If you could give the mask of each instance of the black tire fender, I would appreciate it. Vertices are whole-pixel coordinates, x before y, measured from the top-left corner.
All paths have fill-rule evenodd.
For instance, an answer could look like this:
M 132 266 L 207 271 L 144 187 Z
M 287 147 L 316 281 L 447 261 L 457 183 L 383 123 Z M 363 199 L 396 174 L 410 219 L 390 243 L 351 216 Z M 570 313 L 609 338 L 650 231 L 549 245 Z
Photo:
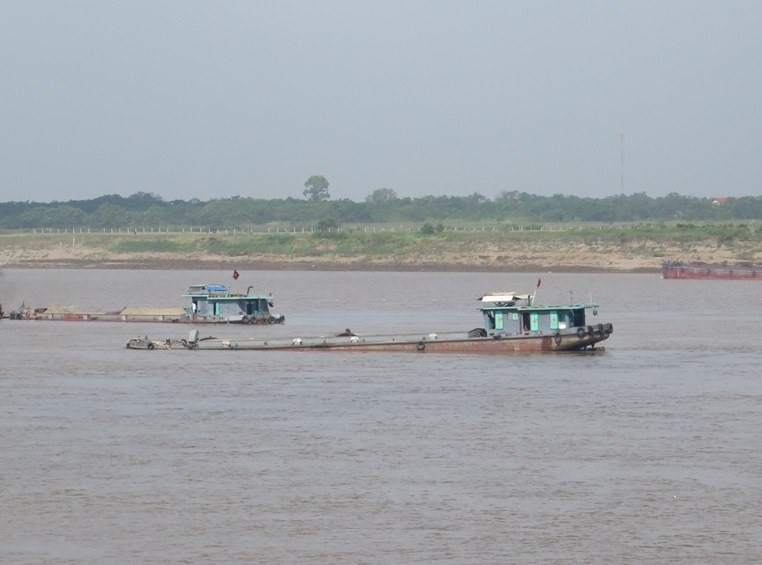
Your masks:
M 424 351 L 425 349 L 425 344 L 423 341 L 419 341 L 416 345 L 417 350 L 420 351 Z
M 156 347 L 155 346 L 153 342 L 149 342 L 147 345 L 147 349 L 152 350 Z
M 585 328 L 581 327 L 579 327 L 577 331 L 577 334 L 578 338 L 582 339 L 585 337 L 586 333 L 586 332 Z

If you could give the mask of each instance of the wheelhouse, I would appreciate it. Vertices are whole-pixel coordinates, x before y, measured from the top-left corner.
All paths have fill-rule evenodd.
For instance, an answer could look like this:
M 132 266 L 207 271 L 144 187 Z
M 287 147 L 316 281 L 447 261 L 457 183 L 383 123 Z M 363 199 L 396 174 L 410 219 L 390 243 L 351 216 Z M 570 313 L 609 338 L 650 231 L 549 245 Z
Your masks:
M 257 294 L 251 292 L 252 287 L 247 288 L 246 293 L 233 293 L 228 286 L 220 284 L 202 284 L 200 285 L 191 285 L 188 290 L 183 296 L 190 299 L 191 305 L 185 310 L 191 318 L 222 318 L 231 321 L 244 321 L 248 319 L 255 320 L 269 318 L 272 304 L 272 294 Z
M 533 295 L 525 293 L 502 292 L 486 294 L 480 299 L 484 305 L 480 308 L 484 317 L 484 326 L 488 335 L 517 335 L 537 333 L 545 334 L 568 333 L 587 326 L 587 310 L 598 308 L 598 304 L 593 302 L 578 304 L 552 305 L 533 305 Z

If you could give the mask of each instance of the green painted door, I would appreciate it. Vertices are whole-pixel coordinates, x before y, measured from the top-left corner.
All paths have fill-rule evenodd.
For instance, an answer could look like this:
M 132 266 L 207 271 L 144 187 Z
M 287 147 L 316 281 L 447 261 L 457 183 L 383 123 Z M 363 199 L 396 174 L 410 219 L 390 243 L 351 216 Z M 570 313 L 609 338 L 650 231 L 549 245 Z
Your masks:
M 538 331 L 539 327 L 539 315 L 536 313 L 531 313 L 530 316 L 530 327 L 531 331 Z
M 551 330 L 557 330 L 558 328 L 558 313 L 556 312 L 551 312 L 549 321 Z

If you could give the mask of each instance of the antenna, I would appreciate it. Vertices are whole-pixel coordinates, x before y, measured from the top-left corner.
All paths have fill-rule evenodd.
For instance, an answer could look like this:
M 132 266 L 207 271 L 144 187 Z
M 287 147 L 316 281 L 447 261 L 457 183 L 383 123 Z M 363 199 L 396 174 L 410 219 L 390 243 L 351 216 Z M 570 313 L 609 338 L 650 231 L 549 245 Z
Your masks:
M 620 184 L 621 196 L 624 196 L 624 133 L 622 129 L 620 132 L 620 173 L 621 171 L 620 180 Z
M 616 217 L 614 221 L 621 220 L 623 219 L 622 210 L 622 204 L 624 197 L 624 134 L 623 130 L 620 130 L 620 194 L 617 200 L 616 213 Z

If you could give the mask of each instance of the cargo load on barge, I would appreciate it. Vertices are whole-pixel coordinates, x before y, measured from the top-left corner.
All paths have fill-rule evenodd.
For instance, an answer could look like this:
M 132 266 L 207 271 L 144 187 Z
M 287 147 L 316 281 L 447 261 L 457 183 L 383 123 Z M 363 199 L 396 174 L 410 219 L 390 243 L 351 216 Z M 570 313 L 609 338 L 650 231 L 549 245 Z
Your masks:
M 153 308 L 149 307 L 125 307 L 114 311 L 96 312 L 83 310 L 75 306 L 57 306 L 31 307 L 24 304 L 19 308 L 9 313 L 8 318 L 15 320 L 88 321 L 185 323 L 196 324 L 281 324 L 285 322 L 285 316 L 272 313 L 270 309 L 274 306 L 272 293 L 265 294 L 253 292 L 251 286 L 244 292 L 233 292 L 228 285 L 220 284 L 192 284 L 182 296 L 188 300 L 188 306 L 182 307 Z

